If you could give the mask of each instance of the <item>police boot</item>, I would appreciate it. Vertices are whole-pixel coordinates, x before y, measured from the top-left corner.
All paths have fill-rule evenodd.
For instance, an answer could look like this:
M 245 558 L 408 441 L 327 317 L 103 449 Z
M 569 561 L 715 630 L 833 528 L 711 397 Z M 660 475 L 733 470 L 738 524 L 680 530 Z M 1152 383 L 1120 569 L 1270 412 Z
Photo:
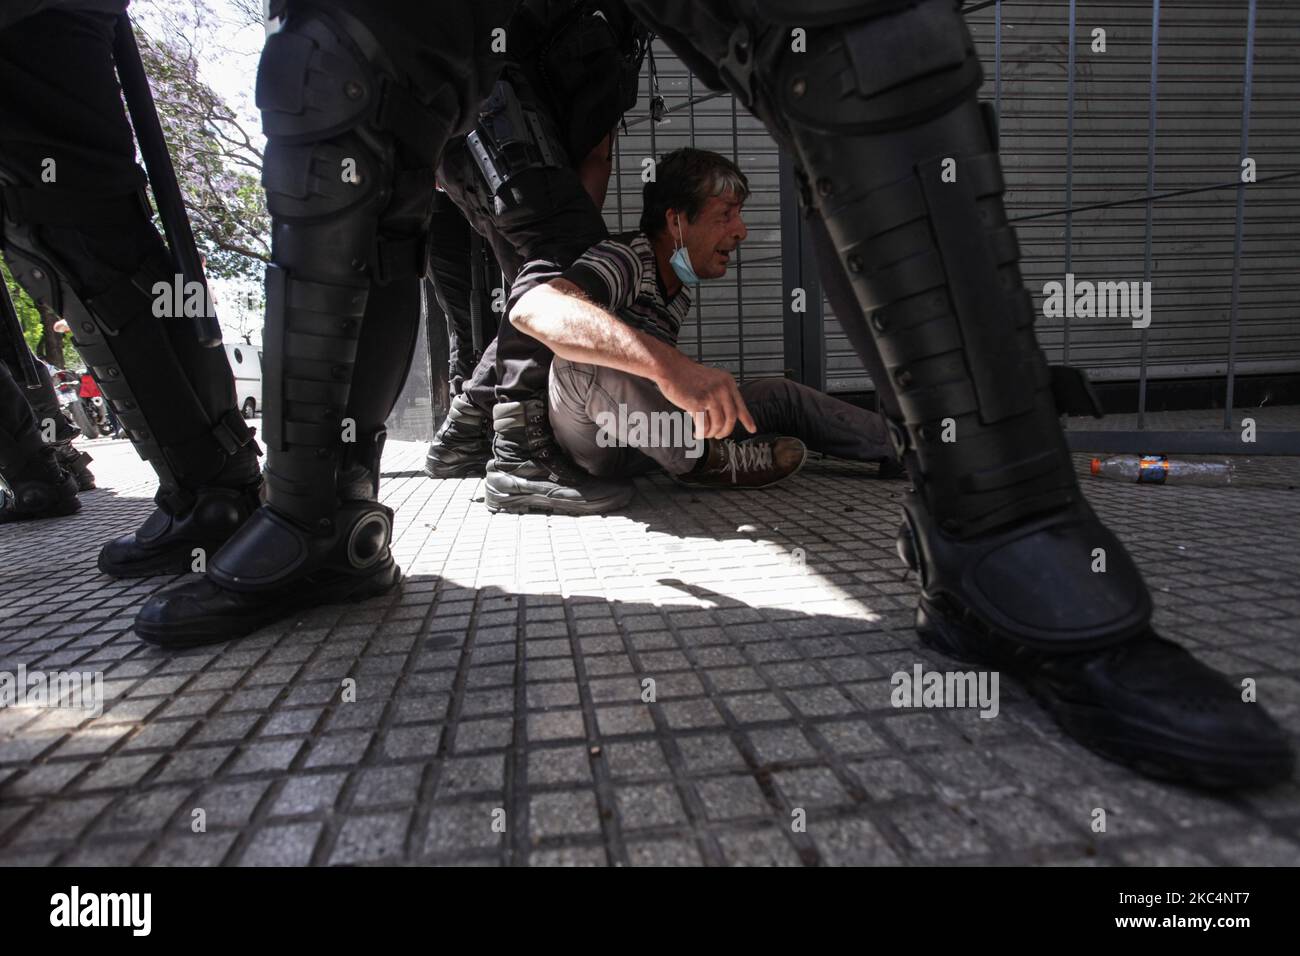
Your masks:
M 77 485 L 78 491 L 87 491 L 96 489 L 95 477 L 87 465 L 94 459 L 87 453 L 74 448 L 70 439 L 68 441 L 57 443 L 54 447 L 55 456 L 61 466 L 72 475 Z
M 284 28 L 269 37 L 259 67 L 256 95 L 268 141 L 263 178 L 274 234 L 264 334 L 266 503 L 209 562 L 206 577 L 163 591 L 144 605 L 136 620 L 136 632 L 148 642 L 170 647 L 229 640 L 319 604 L 356 601 L 389 592 L 401 579 L 390 551 L 393 511 L 377 502 L 385 420 L 401 387 L 419 327 L 424 248 L 436 157 L 452 120 L 447 110 L 428 106 L 404 84 L 368 29 L 343 10 L 290 5 Z
M 521 513 L 532 511 L 572 515 L 600 514 L 624 507 L 633 498 L 634 488 L 630 481 L 611 481 L 593 478 L 572 462 L 559 446 L 550 428 L 546 403 L 540 399 L 522 402 L 498 402 L 493 410 L 494 435 L 491 460 L 486 469 L 485 502 L 490 511 Z
M 7 368 L 0 367 L 0 388 L 5 392 L 4 399 L 12 398 L 20 404 L 6 411 L 21 411 L 20 428 L 0 424 L 0 475 L 8 486 L 8 493 L 0 496 L 0 523 L 72 515 L 80 509 L 75 478 L 59 466 L 52 447 L 43 442 L 18 388 L 9 375 Z
M 17 473 L 11 478 L 5 475 L 8 492 L 0 501 L 0 523 L 74 515 L 81 508 L 76 481 L 69 473 L 60 469 L 50 456 L 43 456 L 44 460 Z
M 339 500 L 330 519 L 319 519 L 314 527 L 306 527 L 271 504 L 261 508 L 210 562 L 206 576 L 166 589 L 146 603 L 136 617 L 135 631 L 144 641 L 173 649 L 235 639 L 293 614 L 325 604 L 350 603 L 387 593 L 400 582 L 401 572 L 390 554 L 393 512 L 376 501 L 384 433 L 381 429 L 346 455 L 338 477 Z M 268 481 L 268 500 L 276 501 L 277 478 Z
M 452 398 L 448 413 L 428 449 L 425 470 L 430 477 L 441 479 L 482 476 L 491 453 L 491 419 L 461 393 Z
M 154 511 L 137 530 L 106 542 L 99 553 L 97 564 L 101 572 L 119 578 L 202 572 L 207 562 L 259 508 L 262 486 L 254 455 L 251 462 L 240 462 L 246 473 L 242 482 L 232 478 L 232 485 L 208 485 L 192 490 L 177 489 L 156 495 Z
M 804 0 L 747 0 L 730 36 L 714 31 L 710 55 L 724 81 L 792 148 L 802 177 L 804 203 L 820 221 L 822 259 L 856 307 L 839 316 L 860 354 L 888 395 L 895 443 L 916 489 L 905 505 L 908 527 L 902 548 L 922 585 L 916 625 L 926 641 L 946 653 L 1019 676 L 1076 741 L 1110 758 L 1157 777 L 1210 786 L 1262 785 L 1288 778 L 1295 763 L 1286 736 L 1259 704 L 1243 702 L 1237 687 L 1152 630 L 1149 592 L 1119 540 L 1098 520 L 1081 493 L 1056 414 L 1054 381 L 1034 334 L 1032 301 L 1020 274 L 1018 244 L 1003 207 L 1003 182 L 992 118 L 975 100 L 982 75 L 969 32 L 953 0 L 833 2 L 811 15 Z M 792 27 L 805 26 L 809 54 L 790 50 Z M 657 8 L 655 0 L 632 0 L 635 8 Z
M 89 454 L 74 447 L 72 441 L 83 433 L 78 428 L 70 423 L 63 414 L 48 371 L 44 363 L 38 362 L 34 364 L 37 386 L 24 389 L 24 394 L 38 423 L 44 428 L 52 427 L 54 438 L 52 445 L 55 456 L 61 468 L 73 475 L 79 491 L 87 491 L 96 489 L 95 479 L 88 466 L 93 459 Z

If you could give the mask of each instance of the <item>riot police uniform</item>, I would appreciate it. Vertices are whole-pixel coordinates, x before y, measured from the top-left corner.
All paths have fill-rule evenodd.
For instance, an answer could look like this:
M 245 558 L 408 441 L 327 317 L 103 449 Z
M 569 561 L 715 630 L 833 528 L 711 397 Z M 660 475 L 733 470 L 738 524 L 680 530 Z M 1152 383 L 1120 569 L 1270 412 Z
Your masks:
M 6 366 L 13 381 L 22 386 L 21 395 L 39 427 L 42 440 L 51 445 L 54 456 L 60 467 L 72 474 L 78 491 L 92 490 L 97 486 L 88 465 L 93 459 L 89 454 L 73 446 L 73 440 L 82 433 L 64 416 L 48 370 L 43 362 L 37 360 L 21 336 L 21 331 L 15 322 L 10 334 L 0 327 L 0 362 Z M 11 437 L 25 430 L 21 408 L 15 404 L 5 415 L 6 425 L 5 434 Z M 37 508 L 33 516 L 39 516 L 41 509 Z
M 0 474 L 8 488 L 8 494 L 0 494 L 0 523 L 16 520 L 56 517 L 75 513 L 81 507 L 77 497 L 78 483 L 72 472 L 59 461 L 54 443 L 46 440 L 48 415 L 40 417 L 29 401 L 23 379 L 16 378 L 9 362 L 0 360 Z M 54 415 L 61 420 L 56 401 Z M 0 343 L 7 338 L 0 329 Z
M 7 4 L 0 28 L 0 245 L 17 281 L 37 303 L 68 320 L 77 347 L 138 451 L 160 477 L 155 511 L 137 531 L 106 543 L 99 556 L 99 569 L 116 577 L 190 571 L 195 547 L 213 553 L 257 507 L 260 482 L 252 433 L 236 410 L 233 378 L 222 350 L 202 347 L 187 318 L 161 319 L 154 315 L 154 285 L 173 282 L 176 267 L 153 223 L 115 71 L 114 46 L 126 0 L 68 0 L 64 2 Z

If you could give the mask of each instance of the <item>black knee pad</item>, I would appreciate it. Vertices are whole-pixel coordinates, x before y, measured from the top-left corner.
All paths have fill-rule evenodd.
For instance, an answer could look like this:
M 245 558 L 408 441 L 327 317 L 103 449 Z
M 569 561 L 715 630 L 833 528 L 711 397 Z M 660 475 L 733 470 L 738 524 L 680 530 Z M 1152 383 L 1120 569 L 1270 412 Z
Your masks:
M 879 133 L 920 123 L 943 113 L 973 93 L 983 80 L 974 42 L 954 0 L 922 0 L 916 4 L 885 0 L 862 3 L 847 0 L 811 5 L 792 0 L 754 0 L 760 19 L 777 25 L 765 31 L 755 53 L 750 53 L 748 32 L 742 26 L 733 37 L 723 68 L 747 82 L 751 58 L 756 55 L 768 77 L 766 91 L 785 122 L 815 130 L 842 133 Z M 807 29 L 806 52 L 793 51 L 791 30 L 799 25 Z
M 322 272 L 364 273 L 371 263 L 380 213 L 389 201 L 397 166 L 395 134 L 379 125 L 380 102 L 392 81 L 385 78 L 384 65 L 373 63 L 343 24 L 316 11 L 293 15 L 283 29 L 269 37 L 259 65 L 255 94 L 267 140 L 262 178 L 276 233 L 277 263 L 293 268 L 297 260 L 317 261 Z M 364 29 L 351 20 L 352 33 Z

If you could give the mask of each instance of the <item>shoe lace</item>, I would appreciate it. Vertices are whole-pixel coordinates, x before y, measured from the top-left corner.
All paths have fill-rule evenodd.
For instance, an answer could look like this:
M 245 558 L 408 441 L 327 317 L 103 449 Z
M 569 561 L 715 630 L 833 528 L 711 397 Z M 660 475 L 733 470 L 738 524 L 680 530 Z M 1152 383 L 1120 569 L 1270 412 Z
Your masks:
M 767 442 L 748 444 L 742 444 L 728 440 L 723 440 L 723 450 L 726 460 L 723 470 L 731 474 L 733 483 L 737 482 L 740 472 L 769 469 L 773 466 L 773 446 Z

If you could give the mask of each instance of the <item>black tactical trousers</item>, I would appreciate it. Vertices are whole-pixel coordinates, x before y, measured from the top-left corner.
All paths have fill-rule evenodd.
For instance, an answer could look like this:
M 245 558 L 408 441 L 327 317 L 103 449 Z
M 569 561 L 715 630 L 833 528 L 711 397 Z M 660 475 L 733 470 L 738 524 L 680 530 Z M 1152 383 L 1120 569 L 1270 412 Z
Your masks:
M 46 421 L 54 422 L 53 441 L 62 442 L 74 438 L 78 433 L 62 414 L 57 395 L 48 371 L 43 363 L 32 356 L 39 385 L 35 388 L 26 387 L 23 360 L 19 349 L 28 350 L 25 343 L 15 343 L 0 327 L 0 362 L 7 367 L 14 381 L 18 384 L 38 423 L 43 427 Z
M 0 178 L 6 188 L 0 198 L 14 201 L 8 187 L 56 187 L 75 193 L 121 196 L 143 186 L 144 174 L 135 161 L 135 142 L 124 110 L 112 56 L 116 16 L 94 11 L 50 10 L 23 19 L 0 32 Z M 146 415 L 155 440 L 166 449 L 183 449 L 206 436 L 217 416 L 235 405 L 234 381 L 222 349 L 202 348 L 188 319 L 160 319 L 147 312 L 132 316 L 119 333 L 115 361 Z M 166 255 L 165 245 L 142 205 L 137 214 L 125 221 L 102 222 L 92 214 L 79 221 L 38 224 L 44 247 L 80 297 L 94 297 L 133 273 L 149 255 Z M 180 450 L 172 463 L 183 476 L 188 463 Z M 191 391 L 197 401 L 180 401 L 177 396 Z
M 27 478 L 44 476 L 49 467 L 48 453 L 42 454 L 44 444 L 40 423 L 27 400 L 21 379 L 16 379 L 7 363 L 0 362 L 0 476 L 10 483 Z
M 544 258 L 565 267 L 608 234 L 602 215 L 584 189 L 573 165 L 584 157 L 569 157 L 565 165 L 537 166 L 518 173 L 494 196 L 468 149 L 464 136 L 449 142 L 439 168 L 439 182 L 490 246 L 508 283 L 512 282 L 525 261 Z M 471 378 L 464 385 L 463 394 L 485 413 L 497 402 L 546 398 L 552 353 L 544 344 L 514 328 L 508 321 L 500 321 L 496 339 L 488 346 Z M 511 70 L 508 75 L 521 100 L 545 109 L 544 101 L 531 90 L 525 73 Z M 557 156 L 563 156 L 563 147 L 557 144 L 553 148 Z

